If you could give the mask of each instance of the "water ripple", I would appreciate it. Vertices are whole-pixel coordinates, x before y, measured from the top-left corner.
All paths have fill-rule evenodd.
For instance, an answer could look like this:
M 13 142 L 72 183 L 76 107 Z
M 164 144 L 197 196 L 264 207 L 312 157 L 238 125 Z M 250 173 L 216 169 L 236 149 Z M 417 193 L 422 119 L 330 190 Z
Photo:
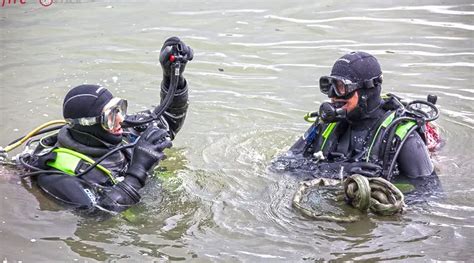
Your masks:
M 460 37 L 444 36 L 426 36 L 422 38 L 428 39 L 432 39 L 447 40 L 458 40 L 463 41 L 468 40 L 471 38 Z
M 225 9 L 221 10 L 216 10 L 196 11 L 184 11 L 170 12 L 170 14 L 179 15 L 187 15 L 191 16 L 196 15 L 204 15 L 217 14 L 236 13 L 262 13 L 268 11 L 265 9 Z
M 291 41 L 281 41 L 277 42 L 259 43 L 242 43 L 236 42 L 230 43 L 233 45 L 237 45 L 249 47 L 260 47 L 279 46 L 283 45 L 302 44 L 310 44 L 331 43 L 356 43 L 356 41 L 348 40 L 340 40 L 324 39 L 326 40 L 310 41 L 295 41 L 297 40 Z
M 464 126 L 471 129 L 472 130 L 474 130 L 474 119 L 468 116 L 473 116 L 474 114 L 474 113 L 470 112 L 455 111 L 453 110 L 445 109 L 441 109 L 442 114 L 447 116 L 449 118 L 446 118 L 448 121 L 456 123 Z M 455 120 L 460 118 L 462 122 L 458 121 Z M 464 136 L 468 135 L 466 134 L 461 138 L 465 138 Z M 457 97 L 463 98 L 465 98 L 461 96 Z M 458 94 L 454 94 L 452 95 L 456 95 Z M 469 131 L 464 131 L 467 132 Z
M 236 62 L 228 63 L 217 62 L 207 61 L 201 61 L 199 62 L 203 64 L 216 65 L 230 67 L 234 67 L 241 68 L 244 70 L 251 68 L 254 69 L 262 69 L 276 71 L 280 71 L 282 70 L 272 65 L 266 65 L 251 63 Z
M 181 28 L 173 27 L 152 27 L 148 28 L 143 28 L 142 27 L 141 32 L 156 31 L 176 32 L 186 32 L 191 30 L 187 28 L 185 28 L 179 27 Z
M 311 25 L 313 24 L 333 22 L 342 21 L 371 21 L 378 22 L 401 23 L 430 26 L 436 27 L 451 28 L 455 28 L 473 31 L 474 29 L 474 25 L 470 25 L 461 23 L 451 22 L 444 22 L 430 21 L 423 19 L 415 19 L 393 18 L 377 18 L 361 16 L 359 17 L 341 17 L 315 20 L 303 19 L 292 18 L 273 15 L 266 15 L 265 18 L 278 20 L 296 23 L 306 24 L 310 27 L 319 25 Z
M 430 57 L 445 57 L 464 56 L 474 56 L 474 52 L 454 52 L 446 53 L 432 52 L 413 50 L 389 50 L 392 52 L 400 54 L 415 55 Z
M 352 44 L 335 44 L 314 46 L 308 45 L 309 46 L 303 45 L 305 46 L 295 45 L 283 45 L 284 42 L 274 43 L 249 43 L 235 42 L 230 44 L 249 47 L 256 46 L 269 46 L 274 48 L 297 49 L 315 49 L 330 48 L 332 49 L 344 47 L 373 47 L 394 46 L 398 47 L 403 46 L 409 46 L 431 48 L 441 49 L 442 47 L 436 45 L 420 43 L 409 43 L 405 42 L 401 43 L 358 43 L 351 40 Z M 329 43 L 338 43 L 340 42 L 347 43 L 347 41 L 341 40 L 329 40 Z M 317 43 L 324 43 L 328 41 L 322 41 Z M 299 41 L 303 43 L 305 41 Z
M 464 62 L 452 62 L 450 63 L 405 63 L 399 65 L 402 67 L 474 67 L 474 63 Z
M 278 78 L 275 76 L 261 76 L 241 75 L 232 75 L 220 73 L 206 72 L 189 72 L 188 75 L 203 76 L 211 76 L 218 77 L 223 79 L 242 80 L 273 80 Z
M 387 8 L 375 8 L 365 9 L 365 11 L 415 11 L 419 10 L 428 11 L 432 13 L 442 14 L 457 15 L 473 15 L 474 13 L 474 12 L 470 11 L 464 11 L 450 10 L 462 6 L 441 6 L 431 5 L 429 6 L 399 6 Z

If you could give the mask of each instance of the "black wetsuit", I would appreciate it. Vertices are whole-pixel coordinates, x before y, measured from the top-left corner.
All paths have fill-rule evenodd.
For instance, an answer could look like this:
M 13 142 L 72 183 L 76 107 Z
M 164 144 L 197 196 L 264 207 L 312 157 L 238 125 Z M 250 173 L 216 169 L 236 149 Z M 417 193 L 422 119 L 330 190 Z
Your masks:
M 272 169 L 290 171 L 305 178 L 312 177 L 338 178 L 355 174 L 359 174 L 370 177 L 381 176 L 392 181 L 400 179 L 428 181 L 438 182 L 426 145 L 421 136 L 424 121 L 405 116 L 407 112 L 400 100 L 395 96 L 381 97 L 383 77 L 380 65 L 375 57 L 365 52 L 356 51 L 348 53 L 336 60 L 331 70 L 330 76 L 322 76 L 319 83 L 321 92 L 329 97 L 332 102 L 323 102 L 320 107 L 318 115 L 322 121 L 313 124 L 303 136 L 292 146 L 287 154 L 278 157 L 273 163 Z
M 275 163 L 278 169 L 291 170 L 296 171 L 300 174 L 310 175 L 314 177 L 339 178 L 341 166 L 349 163 L 366 161 L 365 156 L 372 140 L 374 133 L 380 124 L 387 111 L 380 107 L 356 121 L 341 120 L 334 132 L 334 137 L 328 147 L 325 159 L 317 161 L 314 155 L 317 150 L 313 146 L 318 140 L 318 136 L 322 136 L 322 130 L 318 132 L 313 140 L 307 140 L 308 133 L 311 129 L 292 146 L 287 154 L 279 157 Z M 409 135 L 401 149 L 396 162 L 397 174 L 410 178 L 423 178 L 432 176 L 434 173 L 434 168 L 432 163 L 426 146 L 422 138 L 416 131 Z M 379 146 L 374 144 L 373 149 Z
M 114 186 L 110 179 L 97 169 L 94 169 L 79 177 L 67 175 L 53 174 L 42 174 L 38 176 L 36 181 L 40 188 L 53 197 L 65 203 L 77 208 L 84 208 L 89 211 L 93 212 L 105 207 L 110 211 L 120 212 L 127 208 L 113 202 L 106 198 L 107 194 Z M 92 135 L 84 132 L 79 131 L 68 126 L 64 126 L 59 132 L 55 143 L 55 147 L 62 147 L 76 151 L 86 155 L 94 160 L 98 159 L 111 150 L 123 144 L 124 143 L 111 144 Z M 186 81 L 183 78 L 179 85 L 171 104 L 164 113 L 159 121 L 156 121 L 156 125 L 161 128 L 167 129 L 172 139 L 173 139 L 182 126 L 185 120 L 188 104 L 188 90 Z M 119 181 L 123 180 L 125 175 L 125 171 L 131 159 L 132 149 L 124 149 L 113 154 L 100 163 L 104 167 L 112 172 L 113 177 Z M 44 157 L 33 158 L 32 164 L 40 167 L 44 169 L 53 169 L 44 164 L 48 160 Z M 167 93 L 169 84 L 162 81 L 161 90 L 161 99 L 163 100 Z M 143 185 L 136 180 L 132 180 L 131 187 L 138 191 Z M 137 201 L 134 197 L 134 201 L 130 203 L 138 202 L 139 196 Z M 124 196 L 124 198 L 130 198 L 130 196 Z

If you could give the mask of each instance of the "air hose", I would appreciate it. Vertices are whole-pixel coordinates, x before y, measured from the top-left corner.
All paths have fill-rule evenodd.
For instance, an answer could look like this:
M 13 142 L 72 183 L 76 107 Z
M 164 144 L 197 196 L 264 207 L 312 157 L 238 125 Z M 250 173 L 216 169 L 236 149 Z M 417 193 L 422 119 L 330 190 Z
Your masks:
M 65 124 L 61 124 L 59 125 L 47 128 L 42 129 L 42 130 L 37 132 L 34 136 L 36 136 L 53 131 L 61 129 L 64 125 Z M 19 141 L 25 137 L 26 136 L 22 136 L 14 140 L 7 145 L 9 145 L 13 144 Z
M 60 124 L 62 125 L 58 126 L 57 126 L 53 128 L 58 129 L 62 127 L 67 122 L 64 120 L 54 120 L 45 123 L 37 127 L 27 134 L 20 139 L 15 140 L 14 142 L 5 147 L 2 151 L 6 153 L 18 147 L 28 140 L 29 139 L 34 136 L 44 133 L 46 131 L 41 131 L 44 129 L 49 126 Z M 48 129 L 49 132 L 52 129 Z
M 178 79 L 180 75 L 180 67 L 182 62 L 186 62 L 188 58 L 178 55 L 170 55 L 169 59 L 172 63 L 173 74 L 170 79 L 170 87 L 167 94 L 160 105 L 157 106 L 149 117 L 141 120 L 133 120 L 129 118 L 126 118 L 122 125 L 123 128 L 139 126 L 159 119 L 166 109 L 168 108 L 172 101 L 178 86 Z M 1 161 L 5 163 L 10 163 L 3 161 L 8 158 L 6 153 L 18 147 L 32 137 L 38 135 L 54 130 L 59 129 L 68 123 L 64 120 L 53 120 L 55 121 L 50 121 L 39 126 L 26 135 L 15 140 L 4 148 L 0 147 L 0 157 Z M 60 124 L 59 126 L 48 128 L 50 129 L 44 129 L 47 127 L 56 124 Z
M 341 184 L 340 180 L 322 178 L 301 182 L 299 188 L 293 198 L 293 206 L 301 213 L 305 216 L 313 219 L 327 221 L 342 223 L 354 222 L 360 220 L 360 214 L 370 211 L 375 214 L 386 216 L 397 214 L 402 212 L 404 207 L 404 196 L 401 191 L 388 181 L 380 177 L 374 178 L 369 178 L 356 174 L 345 179 Z M 321 193 L 313 206 L 301 204 L 310 199 L 309 195 L 312 190 Z M 346 203 L 357 209 L 357 212 L 348 210 Z M 328 199 L 333 199 L 332 205 L 337 205 L 328 208 Z M 335 213 L 336 210 L 344 210 L 344 213 Z
M 25 166 L 34 171 L 20 176 L 20 178 L 24 178 L 33 176 L 41 174 L 53 174 L 70 175 L 62 171 L 54 170 L 45 170 L 29 165 L 20 155 L 19 159 L 20 163 Z M 117 147 L 108 152 L 100 158 L 93 163 L 83 171 L 74 176 L 79 177 L 87 173 L 97 166 L 99 164 L 108 157 L 114 153 L 123 149 L 130 148 L 135 146 L 136 142 Z
M 385 131 L 380 138 L 384 138 L 384 139 L 380 146 L 380 150 L 384 153 L 382 160 L 384 164 L 388 164 L 389 162 L 391 152 L 390 150 L 391 144 L 395 137 L 396 131 L 395 127 L 396 127 L 403 122 L 414 121 L 417 125 L 408 130 L 407 134 L 403 140 L 401 141 L 397 151 L 393 157 L 390 165 L 386 167 L 384 165 L 383 174 L 384 178 L 390 180 L 392 176 L 392 172 L 399 153 L 403 145 L 411 133 L 415 131 L 417 128 L 424 127 L 426 123 L 431 122 L 435 120 L 439 117 L 439 112 L 438 108 L 434 105 L 435 100 L 429 96 L 428 101 L 416 100 L 408 103 L 402 109 L 401 115 L 406 114 L 409 116 L 400 117 L 395 120 L 386 127 Z M 421 110 L 416 108 L 416 105 L 421 105 L 419 104 L 427 106 L 432 110 L 433 114 L 431 115 Z

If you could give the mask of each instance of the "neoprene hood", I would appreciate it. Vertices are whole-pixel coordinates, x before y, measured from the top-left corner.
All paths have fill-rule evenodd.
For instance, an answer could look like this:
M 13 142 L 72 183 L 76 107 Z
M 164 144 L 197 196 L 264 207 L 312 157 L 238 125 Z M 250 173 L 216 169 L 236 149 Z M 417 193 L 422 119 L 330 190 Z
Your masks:
M 382 73 L 380 65 L 375 57 L 367 53 L 358 51 L 360 52 L 353 52 L 349 53 L 338 59 L 332 67 L 331 76 L 335 76 L 345 78 L 350 80 L 353 82 L 358 82 L 374 78 L 380 76 Z
M 67 118 L 74 119 L 88 117 L 93 117 L 100 116 L 104 107 L 113 97 L 110 91 L 103 87 L 96 85 L 89 85 L 87 84 L 78 86 L 70 90 L 66 95 L 64 99 L 63 106 L 63 116 L 66 120 Z

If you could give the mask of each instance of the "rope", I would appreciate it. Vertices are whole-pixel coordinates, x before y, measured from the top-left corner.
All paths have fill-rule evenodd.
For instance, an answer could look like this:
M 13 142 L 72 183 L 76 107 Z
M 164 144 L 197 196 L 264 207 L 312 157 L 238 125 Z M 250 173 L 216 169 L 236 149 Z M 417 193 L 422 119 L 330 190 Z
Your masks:
M 404 202 L 404 197 L 401 191 L 388 181 L 382 178 L 369 178 L 356 174 L 345 179 L 342 184 L 343 193 L 345 201 L 353 207 L 362 212 L 370 211 L 376 214 L 386 216 L 397 214 L 403 212 Z M 339 180 L 321 178 L 313 180 L 301 182 L 299 188 L 295 194 L 293 200 L 293 206 L 304 215 L 313 219 L 337 222 L 355 222 L 361 218 L 357 215 L 336 215 L 322 209 L 322 203 L 318 202 L 319 207 L 314 210 L 306 207 L 302 205 L 302 200 L 307 198 L 309 189 L 314 188 L 318 191 L 330 188 L 334 191 L 334 187 L 342 185 Z M 325 195 L 323 199 L 328 199 Z
M 355 174 L 348 178 L 344 182 L 344 190 L 347 199 L 350 204 L 362 211 L 366 211 L 368 209 L 375 214 L 387 216 L 402 212 L 405 205 L 404 202 L 404 196 L 401 191 L 388 181 L 380 177 L 374 178 L 367 178 L 361 175 Z
M 367 178 L 363 176 L 352 176 L 343 181 L 343 186 L 344 192 L 348 202 L 354 207 L 360 210 L 365 212 L 370 206 L 370 196 L 371 188 L 369 182 Z

